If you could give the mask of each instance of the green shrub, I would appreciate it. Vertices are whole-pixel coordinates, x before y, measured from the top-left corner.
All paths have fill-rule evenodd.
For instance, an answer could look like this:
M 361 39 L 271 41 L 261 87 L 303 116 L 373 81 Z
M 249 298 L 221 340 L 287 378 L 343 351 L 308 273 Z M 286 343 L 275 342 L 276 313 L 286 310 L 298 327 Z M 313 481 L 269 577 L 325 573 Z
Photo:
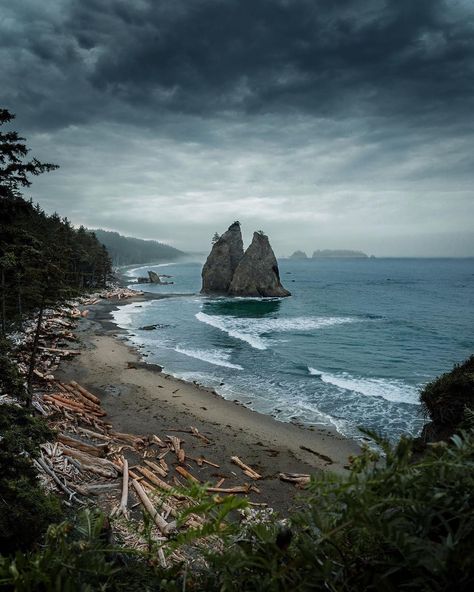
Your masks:
M 437 445 L 420 461 L 412 463 L 412 442 L 404 438 L 393 450 L 387 442 L 379 440 L 386 453 L 386 464 L 382 465 L 373 451 L 367 450 L 356 462 L 348 479 L 325 473 L 312 481 L 304 510 L 291 518 L 292 542 L 281 545 L 277 524 L 258 525 L 243 539 L 227 545 L 224 554 L 209 556 L 210 568 L 197 589 L 227 591 L 240 589 L 246 591 L 329 590 L 333 591 L 400 590 L 461 591 L 471 589 L 474 584 L 474 441 L 472 433 L 454 437 L 451 445 Z
M 466 409 L 474 410 L 474 356 L 472 356 L 463 363 L 454 367 L 452 371 L 444 374 L 425 386 L 420 395 L 420 399 L 424 410 L 433 423 L 433 428 L 441 434 L 445 432 L 452 434 L 464 421 Z
M 59 503 L 55 497 L 45 493 L 38 480 L 36 471 L 32 464 L 32 459 L 39 454 L 39 445 L 52 437 L 52 433 L 43 420 L 33 415 L 21 407 L 9 405 L 0 405 L 0 553 L 7 554 L 19 549 L 26 549 L 32 546 L 45 531 L 48 525 L 61 517 Z
M 15 398 L 22 399 L 25 397 L 25 389 L 24 382 L 19 373 L 16 364 L 13 362 L 11 352 L 11 343 L 2 335 L 0 335 L 0 395 L 5 394 Z

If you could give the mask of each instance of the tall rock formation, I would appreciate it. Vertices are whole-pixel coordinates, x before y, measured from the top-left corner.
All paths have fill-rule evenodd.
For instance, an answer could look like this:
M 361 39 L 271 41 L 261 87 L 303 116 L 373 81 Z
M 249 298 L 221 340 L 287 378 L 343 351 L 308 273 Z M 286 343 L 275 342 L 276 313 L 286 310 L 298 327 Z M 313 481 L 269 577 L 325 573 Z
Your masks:
M 215 242 L 202 270 L 202 288 L 201 293 L 208 294 L 227 294 L 235 271 L 244 254 L 242 236 L 239 222 L 234 222 L 224 234 Z
M 240 261 L 236 269 L 228 291 L 229 295 L 236 296 L 286 297 L 292 295 L 280 283 L 279 270 L 277 260 L 271 247 L 267 236 L 261 232 L 255 232 L 251 244 Z

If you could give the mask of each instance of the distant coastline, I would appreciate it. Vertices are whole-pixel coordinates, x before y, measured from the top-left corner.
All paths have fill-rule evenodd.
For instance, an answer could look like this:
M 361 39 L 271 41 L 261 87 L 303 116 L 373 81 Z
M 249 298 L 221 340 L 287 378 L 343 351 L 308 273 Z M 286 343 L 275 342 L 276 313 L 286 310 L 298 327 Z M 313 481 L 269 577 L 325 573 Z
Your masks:
M 334 250 L 328 249 L 323 250 L 315 250 L 312 255 L 312 257 L 308 257 L 308 256 L 304 251 L 298 250 L 294 252 L 291 256 L 287 257 L 287 259 L 296 260 L 323 259 L 334 258 L 349 258 L 351 259 L 355 258 L 366 259 L 370 256 L 361 251 L 356 250 L 338 249 Z

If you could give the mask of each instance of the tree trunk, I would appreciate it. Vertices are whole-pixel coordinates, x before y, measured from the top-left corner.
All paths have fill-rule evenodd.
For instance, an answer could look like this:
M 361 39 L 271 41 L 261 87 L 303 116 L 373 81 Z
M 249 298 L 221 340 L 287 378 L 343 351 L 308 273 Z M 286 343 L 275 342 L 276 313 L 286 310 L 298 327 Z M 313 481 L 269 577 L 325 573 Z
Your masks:
M 2 297 L 2 318 L 1 323 L 2 329 L 2 333 L 5 334 L 6 330 L 6 300 L 5 277 L 5 272 L 4 268 L 2 268 L 1 275 Z
M 40 334 L 44 308 L 45 305 L 46 289 L 43 293 L 39 312 L 37 324 L 30 361 L 27 382 L 27 404 L 28 408 L 31 405 L 33 392 L 32 391 L 32 384 L 34 371 L 35 367 L 36 357 L 38 349 L 39 338 Z
M 20 318 L 20 322 L 21 322 L 22 314 L 22 285 L 20 277 L 18 280 L 18 313 Z

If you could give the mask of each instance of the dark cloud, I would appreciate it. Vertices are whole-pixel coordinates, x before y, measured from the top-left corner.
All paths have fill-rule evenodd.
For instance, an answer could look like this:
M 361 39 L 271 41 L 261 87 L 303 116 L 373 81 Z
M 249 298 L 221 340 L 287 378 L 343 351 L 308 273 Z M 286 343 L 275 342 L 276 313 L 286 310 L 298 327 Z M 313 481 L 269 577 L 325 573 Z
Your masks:
M 5 98 L 16 107 L 36 113 L 40 106 L 44 126 L 102 118 L 130 117 L 146 122 L 168 112 L 200 114 L 285 112 L 302 111 L 321 116 L 379 113 L 384 116 L 438 118 L 440 125 L 466 114 L 471 107 L 474 88 L 474 13 L 467 3 L 444 0 L 321 0 L 203 0 L 135 1 L 76 0 L 67 2 L 46 2 L 30 11 L 33 1 L 7 7 L 2 46 L 16 56 L 8 71 L 13 90 Z

